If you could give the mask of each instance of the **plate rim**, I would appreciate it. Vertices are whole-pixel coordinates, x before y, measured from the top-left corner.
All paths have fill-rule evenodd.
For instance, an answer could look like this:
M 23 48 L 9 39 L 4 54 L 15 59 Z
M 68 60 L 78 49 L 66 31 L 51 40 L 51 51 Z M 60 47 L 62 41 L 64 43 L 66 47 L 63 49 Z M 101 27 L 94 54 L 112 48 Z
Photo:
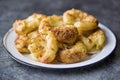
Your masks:
M 67 69 L 78 68 L 87 66 L 92 65 L 96 63 L 98 63 L 106 58 L 115 51 L 115 50 L 117 46 L 117 38 L 115 34 L 110 30 L 112 29 L 110 29 L 106 26 L 100 23 L 98 24 L 102 26 L 103 26 L 109 30 L 111 32 L 112 32 L 113 35 L 115 39 L 115 44 L 114 48 L 110 51 L 110 53 L 101 59 L 91 63 L 85 65 L 79 66 L 69 67 L 65 67 L 63 68 L 59 67 L 53 68 L 55 67 L 50 67 L 46 66 L 48 67 L 45 66 L 35 65 L 21 60 L 17 58 L 13 55 L 11 53 L 7 48 L 6 45 L 6 41 L 4 40 L 8 37 L 7 36 L 9 33 L 13 28 L 10 28 L 5 34 L 2 40 L 2 43 L 5 50 L 7 51 L 8 55 L 10 55 L 11 58 L 20 63 L 31 67 L 37 68 L 41 68 L 54 69 Z

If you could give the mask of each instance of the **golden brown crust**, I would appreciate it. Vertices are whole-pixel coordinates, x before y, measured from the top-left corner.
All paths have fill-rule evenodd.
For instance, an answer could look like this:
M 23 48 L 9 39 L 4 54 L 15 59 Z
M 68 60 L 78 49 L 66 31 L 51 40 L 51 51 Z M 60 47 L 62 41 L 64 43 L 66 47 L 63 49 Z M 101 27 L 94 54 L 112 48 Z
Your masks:
M 87 14 L 87 13 L 80 10 L 74 9 L 70 9 L 72 10 L 66 10 L 68 11 L 64 12 L 63 16 L 63 20 L 65 24 L 74 25 L 77 29 L 80 35 L 81 35 L 81 31 L 86 31 L 96 29 L 98 26 L 98 21 L 94 16 Z
M 27 41 L 28 39 L 26 35 L 21 35 L 17 37 L 15 41 L 15 45 L 18 51 L 22 53 L 29 53 L 29 51 L 27 47 L 28 45 Z
M 37 29 L 42 19 L 46 18 L 46 16 L 42 14 L 40 14 L 34 13 L 34 14 L 25 19 L 21 20 L 17 20 L 13 23 L 13 27 L 15 31 L 18 35 L 22 35 L 30 33 L 32 31 Z
M 78 34 L 77 30 L 74 26 L 68 25 L 64 27 L 58 27 L 52 30 L 52 31 L 56 37 L 58 41 L 65 43 L 74 43 L 76 40 Z
M 46 45 L 45 35 L 40 34 L 38 31 L 34 31 L 28 34 L 29 41 L 28 44 L 29 42 L 28 48 L 31 54 L 32 55 L 30 55 L 32 59 L 36 60 L 42 56 L 44 54 L 45 50 L 44 48 Z
M 29 51 L 30 49 L 31 54 L 31 58 L 37 61 L 44 63 L 51 63 L 54 59 L 56 55 L 57 49 L 58 51 L 57 41 L 55 37 L 52 32 L 49 32 L 48 30 L 48 32 L 44 34 L 45 33 L 38 33 L 37 31 L 35 32 L 34 32 L 28 35 L 30 38 L 29 44 L 30 43 L 28 46 Z
M 106 39 L 104 31 L 99 28 L 97 30 L 92 33 L 87 37 L 83 36 L 81 36 L 81 39 L 86 46 L 89 52 L 92 52 L 97 51 L 101 49 L 102 49 L 105 44 L 105 41 Z
M 40 25 L 39 28 L 39 32 L 42 32 L 42 30 L 47 31 L 57 27 L 60 27 L 64 25 L 63 21 L 61 16 L 55 15 L 51 15 L 53 16 L 48 16 L 47 18 L 42 20 Z
M 26 21 L 24 20 L 17 20 L 13 23 L 13 27 L 16 33 L 19 34 L 25 34 L 27 32 L 23 30 L 26 28 Z
M 59 51 L 58 56 L 59 60 L 65 63 L 73 63 L 83 61 L 81 60 L 85 59 L 87 50 L 86 49 L 85 45 L 83 43 L 79 42 L 77 42 L 74 46 L 69 49 L 67 49 Z

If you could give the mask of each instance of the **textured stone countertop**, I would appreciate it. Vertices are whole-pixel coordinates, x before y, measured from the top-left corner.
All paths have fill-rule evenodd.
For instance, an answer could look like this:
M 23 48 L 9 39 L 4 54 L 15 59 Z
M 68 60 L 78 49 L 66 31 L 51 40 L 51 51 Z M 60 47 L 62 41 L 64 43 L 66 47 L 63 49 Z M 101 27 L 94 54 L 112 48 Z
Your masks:
M 120 0 L 0 0 L 0 80 L 120 80 Z M 117 45 L 117 47 L 113 55 L 110 55 L 108 58 L 101 62 L 88 67 L 80 68 L 69 70 L 57 70 L 39 69 L 33 68 L 19 63 L 14 60 L 8 55 L 6 50 L 3 47 L 2 42 L 2 38 L 3 38 L 5 33 L 12 27 L 13 22 L 17 19 L 21 19 L 25 18 L 33 13 L 37 12 L 38 13 L 43 13 L 49 15 L 54 14 L 52 13 L 61 14 L 66 10 L 71 9 L 71 8 L 75 8 L 83 10 L 93 15 L 98 18 L 99 21 L 103 24 L 108 26 L 116 35 L 118 40 Z

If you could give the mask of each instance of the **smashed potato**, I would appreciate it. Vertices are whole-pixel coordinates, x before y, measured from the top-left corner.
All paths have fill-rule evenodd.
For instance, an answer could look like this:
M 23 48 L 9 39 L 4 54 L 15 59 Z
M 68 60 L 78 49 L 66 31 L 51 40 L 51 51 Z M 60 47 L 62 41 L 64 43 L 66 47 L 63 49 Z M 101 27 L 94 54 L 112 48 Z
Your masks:
M 91 15 L 89 15 L 86 13 L 80 10 L 74 9 L 73 9 L 66 11 L 63 15 L 63 20 L 65 24 L 74 25 L 78 30 L 78 31 L 80 35 L 81 31 L 86 31 L 96 29 L 98 25 L 98 22 L 96 18 Z
M 39 32 L 48 31 L 48 30 L 53 32 L 56 37 L 58 41 L 66 43 L 71 43 L 75 42 L 75 41 L 77 37 L 77 30 L 74 26 L 70 25 L 64 25 L 63 21 L 61 16 L 55 15 L 53 15 L 48 17 L 42 21 L 39 27 Z
M 69 49 L 67 49 L 59 51 L 58 56 L 58 57 L 61 62 L 68 63 L 72 63 L 79 62 L 85 59 L 87 50 L 85 46 L 82 42 L 78 42 Z
M 47 31 L 57 27 L 63 27 L 64 25 L 63 21 L 61 16 L 55 15 L 51 15 L 53 16 L 48 16 L 47 18 L 42 20 L 40 25 L 39 28 L 39 32 Z
M 38 33 L 40 32 L 36 31 L 33 31 L 35 32 L 32 32 L 28 34 L 29 42 L 28 48 L 32 56 L 30 57 L 35 60 L 37 60 L 41 55 L 42 57 L 44 50 L 45 52 L 44 48 L 46 45 L 45 36 Z
M 19 35 L 27 34 L 31 32 L 32 31 L 37 29 L 42 19 L 46 18 L 46 15 L 40 14 L 38 14 L 34 13 L 34 14 L 27 18 L 23 20 L 16 20 L 13 25 L 13 27 L 16 33 Z
M 52 30 L 52 31 L 56 37 L 58 41 L 65 43 L 74 43 L 76 41 L 78 34 L 77 30 L 74 26 L 70 25 L 68 25 L 64 27 L 58 27 Z
M 27 43 L 28 37 L 25 35 L 21 35 L 17 37 L 15 41 L 15 45 L 18 51 L 22 53 L 29 53 L 29 51 L 27 47 L 28 45 L 28 41 Z
M 49 63 L 53 61 L 56 55 L 57 49 L 58 51 L 57 43 L 56 39 L 52 32 L 48 32 L 47 34 L 43 34 L 43 33 L 40 34 L 36 32 L 32 33 L 34 34 L 30 34 L 32 35 L 32 39 L 30 39 L 30 44 L 28 46 L 29 51 L 30 49 L 31 54 L 31 58 L 37 61 L 39 61 L 45 63 Z
M 106 41 L 105 36 L 104 32 L 101 30 L 101 29 L 97 29 L 97 30 L 87 37 L 83 36 L 81 36 L 81 39 L 86 46 L 90 54 L 90 52 L 92 52 L 97 51 L 101 49 L 102 49 L 102 48 L 105 44 L 105 39 Z
M 13 25 L 14 30 L 18 35 L 18 36 L 15 41 L 15 45 L 18 51 L 22 53 L 29 53 L 31 59 L 43 63 L 49 63 L 54 64 L 58 62 L 58 64 L 61 63 L 65 63 L 67 64 L 76 63 L 84 60 L 89 57 L 87 56 L 92 53 L 96 54 L 94 53 L 97 51 L 102 50 L 103 46 L 104 47 L 106 40 L 105 34 L 103 30 L 99 28 L 98 24 L 98 20 L 93 16 L 88 14 L 87 13 L 80 10 L 75 9 L 71 9 L 64 12 L 63 15 L 53 15 L 47 16 L 43 14 L 39 14 L 35 13 L 27 18 L 22 20 L 16 20 Z

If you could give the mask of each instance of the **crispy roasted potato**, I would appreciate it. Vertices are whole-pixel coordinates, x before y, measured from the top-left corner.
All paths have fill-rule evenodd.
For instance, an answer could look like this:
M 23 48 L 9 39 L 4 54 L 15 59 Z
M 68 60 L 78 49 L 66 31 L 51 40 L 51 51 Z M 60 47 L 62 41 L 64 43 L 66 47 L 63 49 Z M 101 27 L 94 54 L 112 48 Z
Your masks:
M 77 29 L 73 26 L 71 25 L 67 25 L 64 27 L 58 27 L 52 30 L 52 31 L 57 39 L 59 41 L 65 43 L 70 43 L 71 44 L 75 42 L 78 35 Z
M 15 31 L 18 35 L 22 35 L 27 34 L 34 30 L 38 29 L 38 27 L 42 19 L 46 18 L 46 15 L 34 13 L 34 14 L 23 20 L 16 20 L 13 25 L 13 27 Z
M 85 59 L 87 51 L 86 47 L 85 46 L 82 42 L 78 42 L 69 49 L 60 50 L 57 54 L 58 54 L 58 57 L 61 62 L 66 63 L 74 63 L 79 62 Z
M 58 50 L 57 41 L 55 37 L 52 32 L 48 31 L 46 35 L 46 32 L 45 34 L 43 33 L 39 33 L 35 32 L 35 33 L 28 35 L 32 37 L 30 40 L 30 44 L 28 46 L 29 51 L 30 49 L 31 54 L 31 58 L 37 61 L 44 63 L 48 63 L 52 62 L 55 58 L 57 50 Z
M 106 38 L 104 33 L 101 29 L 97 29 L 95 32 L 91 33 L 88 37 L 82 36 L 81 39 L 86 46 L 89 52 L 90 54 L 90 52 L 94 52 L 102 49 L 105 44 L 105 42 Z
M 106 40 L 105 34 L 103 30 L 98 27 L 98 21 L 95 17 L 80 10 L 75 9 L 71 9 L 64 12 L 63 15 L 53 15 L 47 16 L 43 14 L 39 14 L 35 13 L 27 18 L 22 20 L 16 20 L 13 25 L 14 30 L 17 34 L 18 36 L 15 41 L 15 45 L 18 51 L 22 53 L 30 53 L 30 57 L 34 60 L 43 63 L 52 63 L 50 64 L 59 63 L 65 63 L 69 64 L 79 62 L 85 60 L 88 56 L 86 55 L 88 55 L 102 49 L 104 47 Z
M 96 18 L 91 15 L 88 14 L 80 10 L 74 9 L 70 9 L 72 10 L 66 10 L 68 11 L 64 12 L 63 16 L 63 20 L 65 24 L 74 25 L 78 30 L 79 34 L 81 34 L 81 31 L 86 31 L 96 29 L 98 26 L 98 22 Z
M 15 41 L 15 45 L 18 51 L 22 53 L 29 53 L 29 51 L 27 47 L 28 45 L 27 40 L 28 42 L 28 37 L 25 35 L 21 35 L 17 37 Z

